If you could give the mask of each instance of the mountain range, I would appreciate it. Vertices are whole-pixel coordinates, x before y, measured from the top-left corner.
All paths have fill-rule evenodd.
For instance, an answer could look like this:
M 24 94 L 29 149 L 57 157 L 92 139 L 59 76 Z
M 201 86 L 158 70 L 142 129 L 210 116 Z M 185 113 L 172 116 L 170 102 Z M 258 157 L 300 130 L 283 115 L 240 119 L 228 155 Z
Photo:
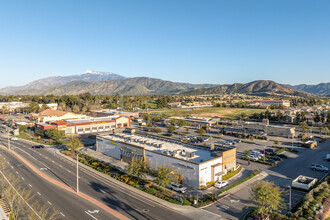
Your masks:
M 319 95 L 330 95 L 330 82 L 326 83 L 322 83 L 315 85 L 309 85 L 303 84 L 297 85 L 291 86 L 293 85 L 285 85 L 293 89 L 299 90 L 314 94 Z
M 146 77 L 138 77 L 128 78 L 112 72 L 107 72 L 91 71 L 89 70 L 79 74 L 68 76 L 55 76 L 33 81 L 23 86 L 17 86 L 7 87 L 0 89 L 0 94 L 9 95 L 9 94 L 24 95 L 47 95 L 51 94 L 56 95 L 76 95 L 87 92 L 96 95 L 113 95 L 117 93 L 125 95 L 159 95 L 176 94 L 191 95 L 214 94 L 230 94 L 234 93 L 253 94 L 266 94 L 289 95 L 306 96 L 311 95 L 308 92 L 324 95 L 329 94 L 329 83 L 321 84 L 316 88 L 312 86 L 302 85 L 295 86 L 287 85 L 281 85 L 275 82 L 268 80 L 259 80 L 244 84 L 238 83 L 228 85 L 180 83 Z M 307 92 L 299 91 L 297 90 L 309 90 Z

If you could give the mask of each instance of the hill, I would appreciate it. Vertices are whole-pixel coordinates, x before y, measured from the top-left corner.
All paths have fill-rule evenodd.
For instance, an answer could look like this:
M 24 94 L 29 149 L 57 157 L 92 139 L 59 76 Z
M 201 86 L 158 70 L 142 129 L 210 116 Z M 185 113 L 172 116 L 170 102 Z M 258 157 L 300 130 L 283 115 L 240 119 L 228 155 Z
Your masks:
M 267 80 L 259 80 L 244 84 L 237 83 L 229 85 L 221 85 L 210 88 L 197 89 L 190 91 L 181 93 L 187 95 L 194 95 L 217 94 L 231 94 L 235 93 L 244 94 L 248 94 L 257 95 L 266 94 L 289 95 L 302 96 L 306 96 L 311 95 L 305 92 L 295 90 L 286 86 L 282 85 L 279 84 L 273 81 Z
M 293 85 L 285 85 L 287 86 L 293 89 L 294 89 L 298 90 L 303 91 L 317 95 L 330 95 L 330 82 L 326 83 L 322 83 L 315 85 L 309 85 L 303 84 L 297 85 L 291 86 Z
M 184 91 L 188 91 L 197 88 L 214 86 L 215 85 L 203 84 L 192 84 L 182 83 L 182 84 L 164 80 L 145 77 L 134 77 L 136 78 L 131 78 L 112 80 L 98 82 L 78 81 L 71 82 L 64 85 L 56 86 L 36 91 L 31 91 L 25 90 L 17 92 L 17 94 L 45 95 L 51 94 L 56 95 L 62 95 L 66 94 L 71 95 L 77 95 L 82 93 L 89 92 L 94 95 L 114 95 L 117 93 L 125 95 L 156 95 L 177 94 Z
M 121 76 L 121 75 L 109 72 L 106 72 L 92 71 L 89 70 L 79 74 L 68 76 L 54 76 L 41 79 L 33 81 L 23 86 L 15 86 L 7 87 L 0 89 L 0 93 L 3 94 L 15 94 L 20 93 L 21 95 L 23 90 L 24 91 L 28 92 L 26 94 L 38 93 L 38 91 L 51 87 L 56 86 L 64 85 L 71 82 L 76 81 L 85 81 L 89 82 L 94 81 L 103 81 L 108 80 L 125 79 L 126 77 Z

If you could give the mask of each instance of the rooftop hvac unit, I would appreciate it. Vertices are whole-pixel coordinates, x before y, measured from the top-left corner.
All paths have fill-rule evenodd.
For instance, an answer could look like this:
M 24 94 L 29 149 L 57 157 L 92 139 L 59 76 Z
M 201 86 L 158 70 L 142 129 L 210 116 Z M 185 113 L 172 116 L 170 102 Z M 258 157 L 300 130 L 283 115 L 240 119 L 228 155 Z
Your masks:
M 163 144 L 159 144 L 159 148 L 162 148 L 163 146 Z

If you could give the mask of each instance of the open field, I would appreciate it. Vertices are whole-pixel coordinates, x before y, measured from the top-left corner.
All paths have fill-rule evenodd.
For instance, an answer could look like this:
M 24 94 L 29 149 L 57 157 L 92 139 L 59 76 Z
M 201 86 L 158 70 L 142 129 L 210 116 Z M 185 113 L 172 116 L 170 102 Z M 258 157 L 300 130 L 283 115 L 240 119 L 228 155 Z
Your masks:
M 199 108 L 179 109 L 157 110 L 153 110 L 145 111 L 143 112 L 164 114 L 168 116 L 187 116 L 208 117 L 219 117 L 229 119 L 234 119 L 239 118 L 239 116 L 243 113 L 250 115 L 257 113 L 263 112 L 266 111 L 262 109 L 258 109 L 236 108 L 225 108 L 211 107 L 209 108 Z

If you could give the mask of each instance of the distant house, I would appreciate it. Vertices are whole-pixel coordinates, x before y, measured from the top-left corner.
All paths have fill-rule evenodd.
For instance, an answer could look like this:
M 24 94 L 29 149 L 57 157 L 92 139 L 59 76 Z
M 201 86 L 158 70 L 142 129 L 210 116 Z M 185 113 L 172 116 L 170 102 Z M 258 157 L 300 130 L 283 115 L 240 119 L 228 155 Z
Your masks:
M 44 122 L 57 121 L 72 119 L 80 119 L 88 117 L 85 115 L 76 114 L 71 112 L 59 111 L 58 110 L 46 109 L 38 114 L 34 114 L 33 117 L 35 119 L 36 123 Z
M 252 106 L 256 106 L 267 107 L 274 105 L 272 106 L 281 106 L 281 105 L 285 107 L 290 107 L 290 101 L 286 100 L 253 100 L 251 104 Z
M 50 104 L 45 104 L 47 106 L 51 109 L 53 110 L 57 110 L 58 106 L 58 104 L 56 103 L 48 103 Z M 39 104 L 40 109 L 43 105 L 43 104 Z

